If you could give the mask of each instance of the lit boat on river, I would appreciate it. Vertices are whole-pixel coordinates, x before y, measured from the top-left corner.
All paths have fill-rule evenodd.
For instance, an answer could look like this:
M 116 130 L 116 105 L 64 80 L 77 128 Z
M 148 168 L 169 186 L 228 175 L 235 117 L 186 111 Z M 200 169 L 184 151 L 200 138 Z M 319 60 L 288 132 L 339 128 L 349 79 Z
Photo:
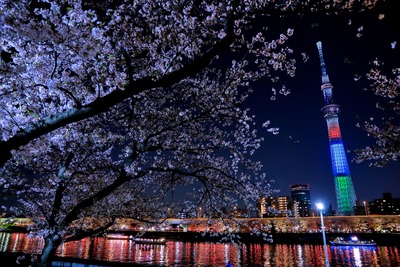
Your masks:
M 132 240 L 132 236 L 131 235 L 117 234 L 107 234 L 106 237 L 107 239 L 114 240 Z
M 342 237 L 337 237 L 333 240 L 331 240 L 329 241 L 331 245 L 338 246 L 376 246 L 376 242 L 372 241 L 374 240 L 365 241 L 359 240 L 356 236 L 352 236 L 349 240 L 348 238 L 347 240 Z
M 131 235 L 115 234 L 107 234 L 106 238 L 112 240 L 130 240 L 134 242 L 134 244 L 148 244 L 161 245 L 165 245 L 167 241 L 166 240 L 165 238 L 148 238 L 136 237 Z
M 133 240 L 135 244 L 142 244 L 159 245 L 165 245 L 167 241 L 163 238 L 138 238 L 134 237 Z

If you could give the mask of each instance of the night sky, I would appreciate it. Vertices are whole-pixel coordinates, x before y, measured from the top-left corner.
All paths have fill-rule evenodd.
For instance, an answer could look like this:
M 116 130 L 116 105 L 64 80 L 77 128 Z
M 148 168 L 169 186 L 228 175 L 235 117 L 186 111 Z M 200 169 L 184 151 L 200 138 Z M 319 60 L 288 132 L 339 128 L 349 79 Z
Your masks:
M 290 184 L 310 184 L 312 205 L 320 201 L 327 205 L 332 204 L 336 210 L 335 192 L 326 122 L 321 111 L 324 104 L 321 87 L 321 71 L 316 42 L 322 41 L 326 68 L 333 87 L 333 101 L 341 107 L 339 119 L 344 146 L 348 152 L 347 157 L 356 194 L 358 201 L 371 201 L 377 198 L 382 198 L 382 193 L 391 192 L 393 197 L 400 198 L 400 161 L 392 162 L 382 168 L 369 167 L 369 162 L 359 163 L 353 162 L 354 150 L 375 142 L 361 129 L 355 126 L 372 117 L 381 117 L 374 105 L 378 99 L 369 91 L 363 90 L 369 86 L 365 79 L 355 81 L 355 75 L 365 73 L 369 62 L 377 57 L 385 61 L 386 65 L 400 67 L 400 17 L 394 4 L 397 0 L 391 0 L 384 8 L 358 15 L 289 17 L 277 20 L 265 17 L 255 22 L 255 28 L 267 26 L 271 39 L 278 39 L 280 33 L 285 33 L 288 27 L 294 29 L 294 34 L 287 43 L 299 56 L 303 51 L 309 56 L 309 60 L 303 64 L 300 56 L 296 58 L 298 64 L 295 78 L 283 77 L 276 85 L 265 79 L 253 84 L 254 93 L 246 103 L 260 125 L 267 120 L 271 121 L 271 127 L 280 127 L 280 132 L 277 136 L 267 132 L 265 128 L 260 128 L 259 132 L 265 139 L 255 157 L 262 162 L 268 179 L 275 180 L 273 188 L 281 191 L 275 195 L 290 196 Z M 279 95 L 275 101 L 270 100 L 272 87 L 279 89 L 282 84 L 291 90 L 291 94 L 284 96 Z M 378 19 L 379 13 L 386 14 L 383 20 Z M 394 50 L 390 44 L 394 42 L 398 42 Z M 362 37 L 356 37 L 359 32 Z
M 365 78 L 355 81 L 354 76 L 365 73 L 369 62 L 377 57 L 384 60 L 387 66 L 400 66 L 400 48 L 399 44 L 393 49 L 390 44 L 395 41 L 400 44 L 400 21 L 393 5 L 361 15 L 325 16 L 309 18 L 287 18 L 273 24 L 272 36 L 286 27 L 294 28 L 294 35 L 288 44 L 298 53 L 305 52 L 310 58 L 305 64 L 298 58 L 296 78 L 284 78 L 279 83 L 274 85 L 265 80 L 259 82 L 254 86 L 255 92 L 248 103 L 259 122 L 270 120 L 273 127 L 280 127 L 280 135 L 273 135 L 261 129 L 265 140 L 262 147 L 255 156 L 264 164 L 268 179 L 275 179 L 274 188 L 281 190 L 276 195 L 290 196 L 290 185 L 300 183 L 310 185 L 311 200 L 313 205 L 320 200 L 327 206 L 331 203 L 336 208 L 334 181 L 332 171 L 326 122 L 321 111 L 324 104 L 321 88 L 321 71 L 316 42 L 322 41 L 326 68 L 333 87 L 333 102 L 341 107 L 339 119 L 344 147 L 349 152 L 347 156 L 350 170 L 357 198 L 360 202 L 382 198 L 382 193 L 391 192 L 394 197 L 400 198 L 400 162 L 393 162 L 382 168 L 370 167 L 368 162 L 360 163 L 353 162 L 354 150 L 375 142 L 364 131 L 356 126 L 357 122 L 361 124 L 370 117 L 382 117 L 375 105 L 378 99 L 369 91 L 363 90 L 369 86 Z M 278 89 L 283 84 L 292 91 L 287 97 L 281 96 L 275 101 L 269 100 L 272 86 Z M 377 19 L 380 12 L 385 14 L 384 20 Z M 265 26 L 272 22 L 265 18 Z M 362 33 L 361 37 L 356 37 L 357 33 Z

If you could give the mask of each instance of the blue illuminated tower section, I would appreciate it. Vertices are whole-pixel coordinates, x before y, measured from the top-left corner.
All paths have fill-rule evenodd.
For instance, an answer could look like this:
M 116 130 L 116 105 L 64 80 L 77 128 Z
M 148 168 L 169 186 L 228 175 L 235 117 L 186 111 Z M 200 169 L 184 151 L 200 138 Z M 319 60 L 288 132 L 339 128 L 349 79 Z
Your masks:
M 322 50 L 322 43 L 317 41 L 317 44 L 322 72 L 322 82 L 321 89 L 323 93 L 325 105 L 321 110 L 323 113 L 327 123 L 329 139 L 333 173 L 335 184 L 337 207 L 337 215 L 354 215 L 354 208 L 356 204 L 356 197 L 349 169 L 345 151 L 341 136 L 339 121 L 339 116 L 340 110 L 339 106 L 333 103 L 332 98 L 332 89 L 333 87 L 329 80 L 329 77 L 326 71 Z

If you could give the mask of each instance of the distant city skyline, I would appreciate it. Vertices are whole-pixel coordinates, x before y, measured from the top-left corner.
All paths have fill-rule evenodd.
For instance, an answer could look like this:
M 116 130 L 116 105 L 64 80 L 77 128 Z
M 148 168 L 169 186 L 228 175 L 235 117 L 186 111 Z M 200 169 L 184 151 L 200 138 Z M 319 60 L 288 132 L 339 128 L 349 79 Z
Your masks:
M 324 102 L 321 92 L 321 73 L 318 54 L 314 44 L 318 41 L 323 41 L 326 66 L 333 86 L 334 102 L 341 107 L 340 124 L 356 196 L 358 201 L 371 201 L 381 197 L 383 193 L 390 192 L 395 197 L 400 197 L 400 162 L 391 162 L 382 168 L 370 167 L 369 162 L 357 163 L 353 162 L 354 150 L 373 144 L 375 140 L 369 137 L 358 125 L 372 118 L 379 119 L 386 113 L 376 109 L 375 105 L 380 99 L 367 90 L 369 86 L 365 78 L 358 79 L 369 67 L 368 62 L 378 57 L 386 62 L 387 67 L 399 66 L 400 58 L 400 46 L 392 45 L 400 42 L 398 16 L 390 7 L 386 10 L 377 10 L 352 17 L 351 22 L 345 15 L 332 17 L 324 16 L 317 19 L 304 18 L 300 21 L 289 18 L 275 27 L 272 36 L 289 27 L 294 29 L 294 34 L 287 44 L 294 48 L 296 53 L 305 52 L 310 59 L 304 64 L 298 57 L 297 75 L 293 78 L 282 78 L 276 85 L 266 81 L 258 81 L 254 87 L 254 95 L 249 99 L 248 104 L 259 123 L 269 120 L 272 126 L 280 128 L 278 135 L 273 135 L 260 128 L 261 134 L 265 139 L 261 149 L 256 153 L 256 158 L 263 163 L 267 179 L 276 181 L 272 187 L 281 191 L 273 195 L 290 196 L 290 184 L 310 184 L 311 202 L 323 202 L 325 206 L 333 205 L 336 210 L 335 192 L 327 134 L 326 123 L 321 112 Z M 271 101 L 272 88 L 279 89 L 282 85 L 292 91 L 288 96 L 277 95 L 277 100 Z M 381 11 L 385 14 L 384 19 L 377 19 Z

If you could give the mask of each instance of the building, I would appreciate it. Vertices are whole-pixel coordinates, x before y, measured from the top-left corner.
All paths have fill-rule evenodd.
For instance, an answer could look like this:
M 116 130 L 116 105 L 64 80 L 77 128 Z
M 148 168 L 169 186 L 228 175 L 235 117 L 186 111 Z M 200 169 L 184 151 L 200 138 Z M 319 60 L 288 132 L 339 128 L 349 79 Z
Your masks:
M 369 213 L 369 209 L 366 201 L 361 202 L 357 200 L 354 209 L 355 212 L 354 215 L 368 215 Z
M 270 196 L 268 197 L 260 197 L 258 203 L 258 208 L 260 217 L 264 218 L 269 217 L 288 217 L 290 213 L 289 206 L 290 208 L 290 197 L 286 196 Z
M 259 217 L 263 218 L 267 211 L 267 197 L 261 196 L 258 201 L 257 204 L 257 208 L 259 213 Z
M 337 207 L 337 215 L 354 215 L 354 208 L 356 204 L 356 197 L 349 168 L 343 143 L 339 123 L 339 117 L 340 109 L 338 105 L 333 103 L 332 96 L 332 91 L 333 87 L 329 80 L 329 77 L 326 71 L 322 50 L 322 43 L 317 41 L 317 46 L 319 54 L 322 73 L 322 82 L 321 89 L 323 93 L 325 105 L 321 110 L 327 123 L 330 148 L 332 164 L 336 195 Z
M 383 193 L 383 198 L 381 199 L 376 199 L 370 202 L 369 203 L 369 214 L 374 215 L 399 215 L 400 213 L 400 198 L 392 198 L 392 194 L 390 193 Z
M 291 202 L 291 198 L 287 196 L 279 196 L 278 199 L 278 211 L 280 215 L 280 217 L 287 217 L 291 215 L 291 209 L 290 211 Z
M 290 186 L 292 203 L 292 209 L 293 217 L 309 217 L 311 214 L 311 204 L 310 193 L 310 189 L 309 185 L 303 184 L 298 184 Z

